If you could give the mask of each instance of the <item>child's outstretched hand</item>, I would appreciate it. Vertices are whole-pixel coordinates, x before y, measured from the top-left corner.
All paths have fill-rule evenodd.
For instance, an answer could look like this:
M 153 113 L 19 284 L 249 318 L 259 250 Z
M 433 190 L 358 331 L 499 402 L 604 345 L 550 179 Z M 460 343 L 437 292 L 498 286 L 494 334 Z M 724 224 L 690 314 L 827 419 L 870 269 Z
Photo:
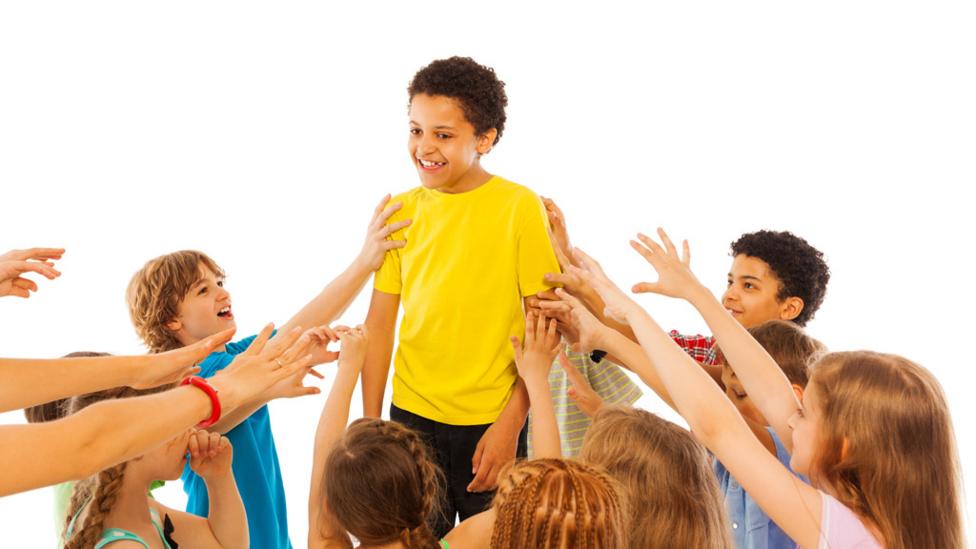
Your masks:
M 52 280 L 62 274 L 54 268 L 53 260 L 61 259 L 64 249 L 58 248 L 34 248 L 23 250 L 12 250 L 0 256 L 0 297 L 9 296 L 28 298 L 31 292 L 35 292 L 39 289 L 35 282 L 22 276 L 29 272 L 38 273 Z
M 228 438 L 216 432 L 210 432 L 203 430 L 199 430 L 190 435 L 187 448 L 190 454 L 190 467 L 195 473 L 206 481 L 210 479 L 222 476 L 231 472 L 233 451 L 232 446 Z
M 356 372 L 361 372 L 364 365 L 366 353 L 368 345 L 368 337 L 365 325 L 358 325 L 352 328 L 340 327 L 336 331 L 340 339 L 341 348 L 339 358 L 339 366 L 340 370 L 344 370 L 351 369 Z
M 563 331 L 578 335 L 576 340 L 570 341 L 573 351 L 588 353 L 595 349 L 605 348 L 605 336 L 609 328 L 602 324 L 581 301 L 562 288 L 557 288 L 555 293 L 559 301 L 540 301 L 539 306 L 547 315 L 560 313 L 557 317 L 562 321 L 570 324 L 569 329 Z
M 357 260 L 362 262 L 370 271 L 375 271 L 382 265 L 386 252 L 391 249 L 402 248 L 406 245 L 406 240 L 388 240 L 389 236 L 395 232 L 408 226 L 412 220 L 408 219 L 389 224 L 387 223 L 391 216 L 402 208 L 402 203 L 397 203 L 385 208 L 392 196 L 386 194 L 375 209 L 369 225 L 365 241 Z
M 310 329 L 305 332 L 309 337 L 309 343 L 308 352 L 312 358 L 312 365 L 328 364 L 337 361 L 340 352 L 329 350 L 328 345 L 339 341 L 339 337 L 336 331 L 337 328 L 331 328 L 327 326 L 321 326 L 319 327 Z M 314 376 L 323 379 L 322 375 L 312 368 L 309 368 L 309 373 Z
M 693 296 L 695 291 L 699 290 L 703 287 L 690 269 L 690 249 L 687 241 L 683 241 L 683 250 L 680 257 L 675 247 L 664 230 L 658 227 L 657 232 L 663 243 L 664 248 L 648 236 L 638 233 L 639 242 L 635 241 L 630 242 L 631 246 L 647 260 L 657 272 L 659 277 L 658 282 L 644 282 L 633 285 L 632 291 L 636 293 L 654 293 L 687 300 Z
M 560 348 L 560 339 L 557 329 L 557 321 L 543 316 L 530 311 L 526 316 L 525 342 L 521 345 L 517 336 L 511 336 L 511 342 L 514 350 L 516 366 L 521 377 L 526 380 L 527 385 L 531 381 L 546 381 L 552 364 Z
M 596 413 L 603 405 L 603 399 L 597 394 L 575 366 L 571 362 L 565 352 L 560 352 L 559 357 L 560 364 L 566 373 L 571 385 L 566 392 L 570 398 L 577 406 L 582 411 L 589 417 L 593 417 Z
M 551 198 L 541 197 L 549 223 L 551 240 L 560 265 L 565 269 L 567 265 L 573 264 L 572 257 L 572 247 L 570 243 L 567 226 L 564 214 Z
M 640 306 L 611 281 L 603 271 L 599 263 L 579 249 L 575 247 L 574 256 L 581 267 L 569 267 L 568 271 L 578 276 L 598 293 L 604 304 L 604 315 L 622 323 L 628 323 L 627 317 L 630 313 L 641 310 Z
M 197 364 L 213 352 L 230 341 L 237 329 L 231 328 L 215 334 L 193 344 L 177 349 L 161 353 L 148 355 L 141 359 L 149 363 L 145 365 L 134 364 L 136 379 L 131 386 L 136 389 L 146 389 L 177 382 L 185 378 L 199 373 L 200 369 Z

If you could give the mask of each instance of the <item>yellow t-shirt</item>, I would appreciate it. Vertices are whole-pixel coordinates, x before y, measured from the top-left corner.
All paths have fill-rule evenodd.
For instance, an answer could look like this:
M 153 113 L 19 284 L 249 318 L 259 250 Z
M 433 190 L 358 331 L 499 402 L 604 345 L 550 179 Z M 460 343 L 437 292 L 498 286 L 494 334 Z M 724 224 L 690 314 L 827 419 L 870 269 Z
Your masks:
M 525 334 L 522 298 L 550 288 L 542 279 L 546 273 L 560 270 L 548 234 L 548 223 L 541 200 L 531 190 L 496 176 L 470 192 L 450 194 L 419 187 L 393 198 L 404 205 L 389 222 L 410 218 L 413 224 L 390 237 L 407 240 L 406 248 L 390 251 L 374 278 L 375 290 L 400 296 L 403 312 L 394 362 L 393 403 L 398 407 L 431 420 L 452 425 L 472 425 L 493 423 L 508 401 L 517 377 L 509 336 Z

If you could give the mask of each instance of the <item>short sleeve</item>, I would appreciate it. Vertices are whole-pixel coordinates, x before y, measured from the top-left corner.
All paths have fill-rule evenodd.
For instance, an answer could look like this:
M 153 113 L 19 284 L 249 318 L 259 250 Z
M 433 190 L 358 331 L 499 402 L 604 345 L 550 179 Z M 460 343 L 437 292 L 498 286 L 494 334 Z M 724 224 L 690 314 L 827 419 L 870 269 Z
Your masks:
M 532 194 L 532 201 L 526 200 L 522 213 L 524 217 L 518 236 L 517 268 L 519 289 L 522 296 L 526 297 L 548 289 L 553 286 L 545 283 L 543 278 L 546 273 L 561 272 L 549 235 L 548 220 L 544 212 L 544 206 L 539 198 Z
M 379 269 L 375 272 L 373 285 L 375 289 L 385 293 L 399 295 L 402 290 L 401 263 L 401 255 L 402 249 L 391 249 L 385 253 L 383 262 Z M 402 240 L 406 239 L 409 226 L 391 234 L 387 240 Z M 397 222 L 404 218 L 403 208 L 388 219 L 388 224 Z M 392 199 L 391 203 L 402 201 L 407 204 L 402 195 Z
M 234 342 L 228 343 L 226 346 L 226 352 L 232 355 L 237 355 L 247 350 L 256 337 L 256 334 Z M 274 333 L 270 336 L 273 337 Z

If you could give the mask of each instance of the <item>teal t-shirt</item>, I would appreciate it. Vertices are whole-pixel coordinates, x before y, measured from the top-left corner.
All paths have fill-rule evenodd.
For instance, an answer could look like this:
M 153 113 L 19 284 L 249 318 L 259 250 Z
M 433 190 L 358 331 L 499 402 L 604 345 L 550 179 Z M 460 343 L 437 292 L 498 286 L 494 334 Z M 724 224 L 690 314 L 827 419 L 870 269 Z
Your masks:
M 292 547 L 288 536 L 285 494 L 267 406 L 263 406 L 236 427 L 226 434 L 233 447 L 233 459 L 232 468 L 247 515 L 251 549 L 288 549 Z M 187 512 L 203 517 L 207 516 L 209 505 L 206 484 L 186 465 L 182 476 L 184 491 L 188 494 Z M 200 365 L 202 378 L 211 377 L 231 363 L 236 355 L 246 350 L 256 336 L 252 336 L 226 345 L 226 352 L 211 353 Z

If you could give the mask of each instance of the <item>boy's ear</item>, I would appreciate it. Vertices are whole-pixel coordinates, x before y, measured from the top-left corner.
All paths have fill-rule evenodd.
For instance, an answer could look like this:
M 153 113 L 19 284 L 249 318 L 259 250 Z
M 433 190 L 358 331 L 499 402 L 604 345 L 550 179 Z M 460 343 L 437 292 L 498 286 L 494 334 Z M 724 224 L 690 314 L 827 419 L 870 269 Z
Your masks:
M 493 128 L 478 137 L 477 152 L 482 155 L 487 154 L 493 147 L 497 134 L 497 129 Z
M 804 389 L 804 388 L 797 384 L 792 384 L 791 386 L 797 398 L 801 403 L 803 399 Z
M 792 297 L 785 298 L 780 305 L 780 319 L 783 320 L 792 321 L 800 315 L 805 305 L 803 299 L 792 295 Z
M 179 331 L 182 327 L 182 322 L 178 319 L 173 319 L 165 324 L 166 328 L 174 333 Z

